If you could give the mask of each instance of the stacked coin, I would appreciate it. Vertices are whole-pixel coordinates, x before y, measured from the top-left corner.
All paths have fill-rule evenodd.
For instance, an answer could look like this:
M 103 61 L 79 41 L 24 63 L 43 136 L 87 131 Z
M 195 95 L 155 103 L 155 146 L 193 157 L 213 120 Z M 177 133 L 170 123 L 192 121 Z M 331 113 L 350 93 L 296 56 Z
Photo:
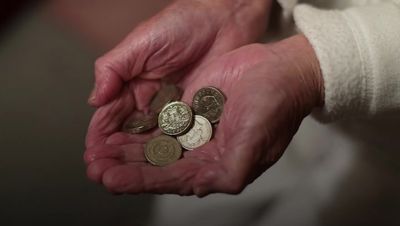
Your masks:
M 145 146 L 144 150 L 146 159 L 152 164 L 158 166 L 164 166 L 172 163 L 178 160 L 182 154 L 182 147 L 187 150 L 193 150 L 207 143 L 211 140 L 213 131 L 212 123 L 218 122 L 223 110 L 225 98 L 222 92 L 218 89 L 214 87 L 206 87 L 197 91 L 193 98 L 192 106 L 194 110 L 187 104 L 178 100 L 181 98 L 181 92 L 179 88 L 171 84 L 163 84 L 160 90 L 155 96 L 150 104 L 150 108 L 152 114 L 130 119 L 124 126 L 124 131 L 130 133 L 142 133 L 154 128 L 158 125 L 161 131 L 165 134 L 151 139 Z
M 170 102 L 179 100 L 181 98 L 182 92 L 178 87 L 172 84 L 162 83 L 160 89 L 154 96 L 150 104 L 150 109 L 151 113 L 146 115 L 139 113 L 137 113 L 128 119 L 123 126 L 123 131 L 127 133 L 134 134 L 143 133 L 153 129 L 158 126 L 158 115 L 161 111 L 164 106 Z

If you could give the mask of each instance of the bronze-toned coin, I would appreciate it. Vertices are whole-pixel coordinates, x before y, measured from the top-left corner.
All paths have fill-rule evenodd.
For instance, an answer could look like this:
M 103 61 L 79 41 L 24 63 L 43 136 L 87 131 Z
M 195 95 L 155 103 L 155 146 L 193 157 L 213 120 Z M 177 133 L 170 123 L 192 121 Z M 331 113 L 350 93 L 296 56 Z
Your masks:
M 192 124 L 193 118 L 193 114 L 191 108 L 185 102 L 176 101 L 168 104 L 163 108 L 159 115 L 158 119 L 158 123 L 159 127 L 163 133 L 173 136 L 177 135 L 181 135 L 189 130 Z
M 210 122 L 204 117 L 199 115 L 195 115 L 195 121 L 193 127 L 185 134 L 177 137 L 177 139 L 184 149 L 188 150 L 192 150 L 197 148 L 209 142 L 212 136 L 212 126 Z
M 222 113 L 225 101 L 225 98 L 222 92 L 218 89 L 214 87 L 206 87 L 197 91 L 193 98 L 192 106 L 195 114 L 200 115 L 208 119 L 212 123 L 217 123 L 219 120 Z
M 150 104 L 150 110 L 155 113 L 160 113 L 163 107 L 167 104 L 173 101 L 177 101 L 180 100 L 182 94 L 182 90 L 178 87 L 172 84 L 166 83 L 162 83 L 161 86 L 160 90 L 156 93 L 152 100 Z
M 151 140 L 145 145 L 145 149 L 144 153 L 147 160 L 152 164 L 158 166 L 165 166 L 172 163 L 176 161 L 181 158 L 182 152 L 182 148 L 175 138 L 169 137 L 171 136 L 163 135 L 156 137 Z
M 123 131 L 127 133 L 136 134 L 145 132 L 157 127 L 158 123 L 157 115 L 153 114 L 149 115 L 143 115 L 143 114 L 139 117 L 132 118 L 125 122 L 123 126 Z

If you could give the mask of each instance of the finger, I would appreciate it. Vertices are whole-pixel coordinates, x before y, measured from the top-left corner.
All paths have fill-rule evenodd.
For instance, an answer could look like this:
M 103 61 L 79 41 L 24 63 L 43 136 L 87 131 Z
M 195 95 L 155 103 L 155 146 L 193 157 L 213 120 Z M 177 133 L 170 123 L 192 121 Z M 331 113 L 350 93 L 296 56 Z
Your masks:
M 103 176 L 103 183 L 111 192 L 136 194 L 143 193 L 167 193 L 185 195 L 189 195 L 193 194 L 193 181 L 198 171 L 204 163 L 195 159 L 181 159 L 175 163 L 165 167 L 159 167 L 148 165 L 147 166 L 132 164 L 116 166 L 107 170 Z
M 151 139 L 157 136 L 161 135 L 162 132 L 160 130 L 156 130 L 156 131 L 150 133 L 142 134 L 136 134 L 118 133 L 109 137 L 106 141 L 105 143 L 107 144 L 116 145 L 124 145 L 133 143 L 144 144 L 148 142 Z
M 97 183 L 101 183 L 102 181 L 102 177 L 104 172 L 110 168 L 115 166 L 121 164 L 118 160 L 112 159 L 102 159 L 93 162 L 87 167 L 87 171 L 86 172 L 89 179 Z
M 159 80 L 153 80 L 137 79 L 136 81 L 131 84 L 129 88 L 134 95 L 137 109 L 140 111 L 146 112 L 149 105 L 153 97 L 160 88 L 160 84 Z
M 90 102 L 93 106 L 99 106 L 103 105 L 114 98 L 118 93 L 118 86 L 123 83 L 137 77 L 148 79 L 159 79 L 194 63 L 207 53 L 210 47 L 215 40 L 218 29 L 214 26 L 206 26 L 202 23 L 197 23 L 196 30 L 200 29 L 205 32 L 195 33 L 191 32 L 193 28 L 192 24 L 188 27 L 188 21 L 182 20 L 183 12 L 180 7 L 174 8 L 172 6 L 170 10 L 165 10 L 137 28 L 122 42 L 114 49 L 96 61 L 95 67 L 96 87 L 98 87 Z M 106 85 L 109 81 L 113 81 L 113 85 Z M 196 17 L 192 15 L 189 17 Z
M 203 168 L 198 174 L 196 179 L 195 194 L 200 197 L 203 197 L 209 194 L 214 193 L 220 193 L 237 194 L 241 192 L 247 184 L 247 175 L 248 171 L 244 171 L 241 165 L 245 165 L 247 163 L 240 163 L 236 162 L 236 166 L 230 165 L 222 162 L 210 164 Z M 244 159 L 240 161 L 245 161 Z
M 198 159 L 205 162 L 216 162 L 220 160 L 221 159 L 221 155 L 218 150 L 219 150 L 218 143 L 216 139 L 214 139 L 209 142 L 195 149 L 190 151 L 186 151 L 183 153 L 185 158 L 193 158 Z
M 103 145 L 96 147 L 91 148 L 86 151 L 84 157 L 86 163 L 89 164 L 97 160 L 104 159 L 114 159 L 119 160 L 126 163 L 131 162 L 145 162 L 146 160 L 144 153 L 144 144 L 129 144 L 120 146 L 116 145 Z
M 132 96 L 128 89 L 125 89 L 119 98 L 108 104 L 98 109 L 95 113 L 90 122 L 86 139 L 86 145 L 88 148 L 99 144 L 105 143 L 107 137 L 116 132 L 120 130 L 122 125 L 124 121 L 135 108 L 135 104 Z
M 265 151 L 269 149 L 274 144 L 269 144 L 267 139 L 265 139 L 263 130 L 264 125 L 254 126 L 251 129 L 244 126 L 238 126 L 233 134 L 225 134 L 228 130 L 225 126 L 225 122 L 221 120 L 219 127 L 218 133 L 215 135 L 214 142 L 216 142 L 221 154 L 219 161 L 215 161 L 219 164 L 210 164 L 199 172 L 197 183 L 196 195 L 201 197 L 216 192 L 220 192 L 232 194 L 237 194 L 239 193 L 260 174 L 260 167 L 264 166 L 263 161 Z M 213 150 L 209 149 L 204 152 L 210 152 Z M 209 148 L 206 144 L 203 148 Z M 251 133 L 251 137 L 246 135 Z M 229 135 L 229 139 L 224 139 Z M 253 131 L 259 131 L 256 133 Z
M 89 104 L 96 107 L 103 106 L 115 98 L 121 91 L 124 82 L 128 81 L 140 74 L 142 72 L 146 57 L 142 55 L 142 49 L 147 49 L 148 42 L 142 42 L 134 39 L 131 44 L 126 40 L 120 44 L 115 48 L 103 56 L 97 59 L 95 63 L 95 86 L 89 98 Z
M 95 86 L 94 90 L 89 98 L 89 104 L 96 107 L 102 106 L 115 98 L 121 90 L 123 83 L 129 81 L 138 76 L 149 79 L 158 79 L 165 76 L 171 71 L 176 70 L 176 66 L 171 67 L 167 62 L 171 59 L 168 40 L 164 31 L 165 27 L 159 27 L 155 26 L 151 29 L 147 28 L 145 24 L 140 27 L 136 28 L 128 37 L 112 50 L 95 61 Z
M 94 87 L 89 97 L 88 102 L 90 106 L 97 107 L 103 106 L 118 96 L 123 86 L 123 82 L 118 74 L 119 73 L 114 67 L 114 66 L 107 63 L 103 63 L 102 59 L 95 62 L 95 82 Z
M 120 146 L 123 153 L 122 160 L 125 162 L 146 162 L 146 159 L 144 153 L 144 144 L 130 144 L 126 145 Z
M 84 160 L 86 164 L 90 164 L 95 161 L 97 160 L 104 159 L 121 159 L 122 155 L 123 155 L 122 151 L 120 147 L 116 145 L 101 145 L 93 147 L 92 147 L 86 150 L 84 154 Z

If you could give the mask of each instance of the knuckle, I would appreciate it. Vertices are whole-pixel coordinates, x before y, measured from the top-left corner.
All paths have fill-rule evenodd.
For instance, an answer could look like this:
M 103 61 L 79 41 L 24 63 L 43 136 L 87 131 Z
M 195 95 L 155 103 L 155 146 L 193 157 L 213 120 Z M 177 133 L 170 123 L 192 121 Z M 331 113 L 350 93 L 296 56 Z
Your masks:
M 98 78 L 104 78 L 104 76 L 116 74 L 114 72 L 118 70 L 112 60 L 110 60 L 110 58 L 106 56 L 102 56 L 95 61 L 94 66 L 95 72 L 95 76 Z
M 104 56 L 102 56 L 95 60 L 94 66 L 97 73 L 98 70 L 99 72 L 103 71 L 108 68 L 110 64 L 108 59 Z
M 217 174 L 214 170 L 209 170 L 209 169 L 201 172 L 195 177 L 193 185 L 193 193 L 194 193 L 199 196 L 200 196 L 205 192 L 206 188 L 210 187 L 211 186 L 213 181 L 215 180 L 218 175 Z
M 244 180 L 243 180 L 240 178 L 234 176 L 230 176 L 232 177 L 228 178 L 225 188 L 224 187 L 226 193 L 233 194 L 238 194 L 242 192 L 244 190 L 245 186 Z
M 197 176 L 193 188 L 193 192 L 196 196 L 201 197 L 206 196 L 211 193 L 220 192 L 230 194 L 238 194 L 242 192 L 247 185 L 246 180 L 247 182 L 247 177 L 242 177 L 236 174 L 232 173 L 225 172 L 212 170 L 207 170 Z
M 230 194 L 236 194 L 234 195 L 239 194 L 244 190 L 244 187 L 240 185 L 233 185 L 231 189 L 228 190 L 229 195 Z
M 103 56 L 101 57 L 100 57 L 96 59 L 94 64 L 95 68 L 99 68 L 103 66 L 101 65 L 103 65 L 105 61 Z
M 194 194 L 193 189 L 189 187 L 185 187 L 181 188 L 178 192 L 178 195 L 181 196 L 189 196 Z
M 118 179 L 118 177 L 112 176 L 110 173 L 110 171 L 107 171 L 103 176 L 102 181 L 103 185 L 107 188 L 108 191 L 113 192 L 120 192 L 121 184 Z
M 95 163 L 91 163 L 87 168 L 86 173 L 88 178 L 92 181 L 98 183 L 100 183 L 101 179 L 101 173 L 98 168 L 98 165 Z
M 143 184 L 143 179 L 141 175 L 136 171 L 134 170 L 129 173 L 129 176 L 119 171 L 122 168 L 118 167 L 113 168 L 109 169 L 103 174 L 102 181 L 102 182 L 105 187 L 109 192 L 116 193 L 124 193 L 137 194 L 141 193 L 145 191 L 145 188 Z M 134 178 L 136 180 L 131 180 Z
M 94 65 L 95 75 L 97 79 L 105 79 L 110 77 L 117 77 L 121 76 L 122 79 L 129 79 L 122 76 L 125 74 L 129 77 L 130 60 L 123 58 L 120 56 L 113 54 L 110 53 L 96 59 Z
M 90 164 L 94 160 L 93 155 L 89 150 L 86 150 L 83 156 L 84 161 L 86 165 Z

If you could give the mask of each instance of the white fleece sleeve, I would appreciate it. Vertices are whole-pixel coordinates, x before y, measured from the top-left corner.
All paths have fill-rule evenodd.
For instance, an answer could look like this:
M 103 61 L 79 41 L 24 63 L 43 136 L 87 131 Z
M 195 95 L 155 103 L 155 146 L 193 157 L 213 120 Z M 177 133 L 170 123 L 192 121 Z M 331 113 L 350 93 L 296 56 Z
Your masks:
M 291 17 L 293 10 L 295 7 L 297 3 L 298 5 L 298 0 L 277 0 L 277 1 L 280 5 L 282 9 L 284 19 L 285 18 Z
M 297 27 L 308 39 L 313 47 L 319 60 L 325 84 L 325 107 L 316 113 L 317 118 L 323 121 L 330 121 L 344 117 L 361 116 L 372 116 L 382 112 L 394 111 L 400 113 L 400 0 L 395 0 L 341 10 L 322 10 L 306 5 L 297 5 L 294 10 L 294 16 Z

